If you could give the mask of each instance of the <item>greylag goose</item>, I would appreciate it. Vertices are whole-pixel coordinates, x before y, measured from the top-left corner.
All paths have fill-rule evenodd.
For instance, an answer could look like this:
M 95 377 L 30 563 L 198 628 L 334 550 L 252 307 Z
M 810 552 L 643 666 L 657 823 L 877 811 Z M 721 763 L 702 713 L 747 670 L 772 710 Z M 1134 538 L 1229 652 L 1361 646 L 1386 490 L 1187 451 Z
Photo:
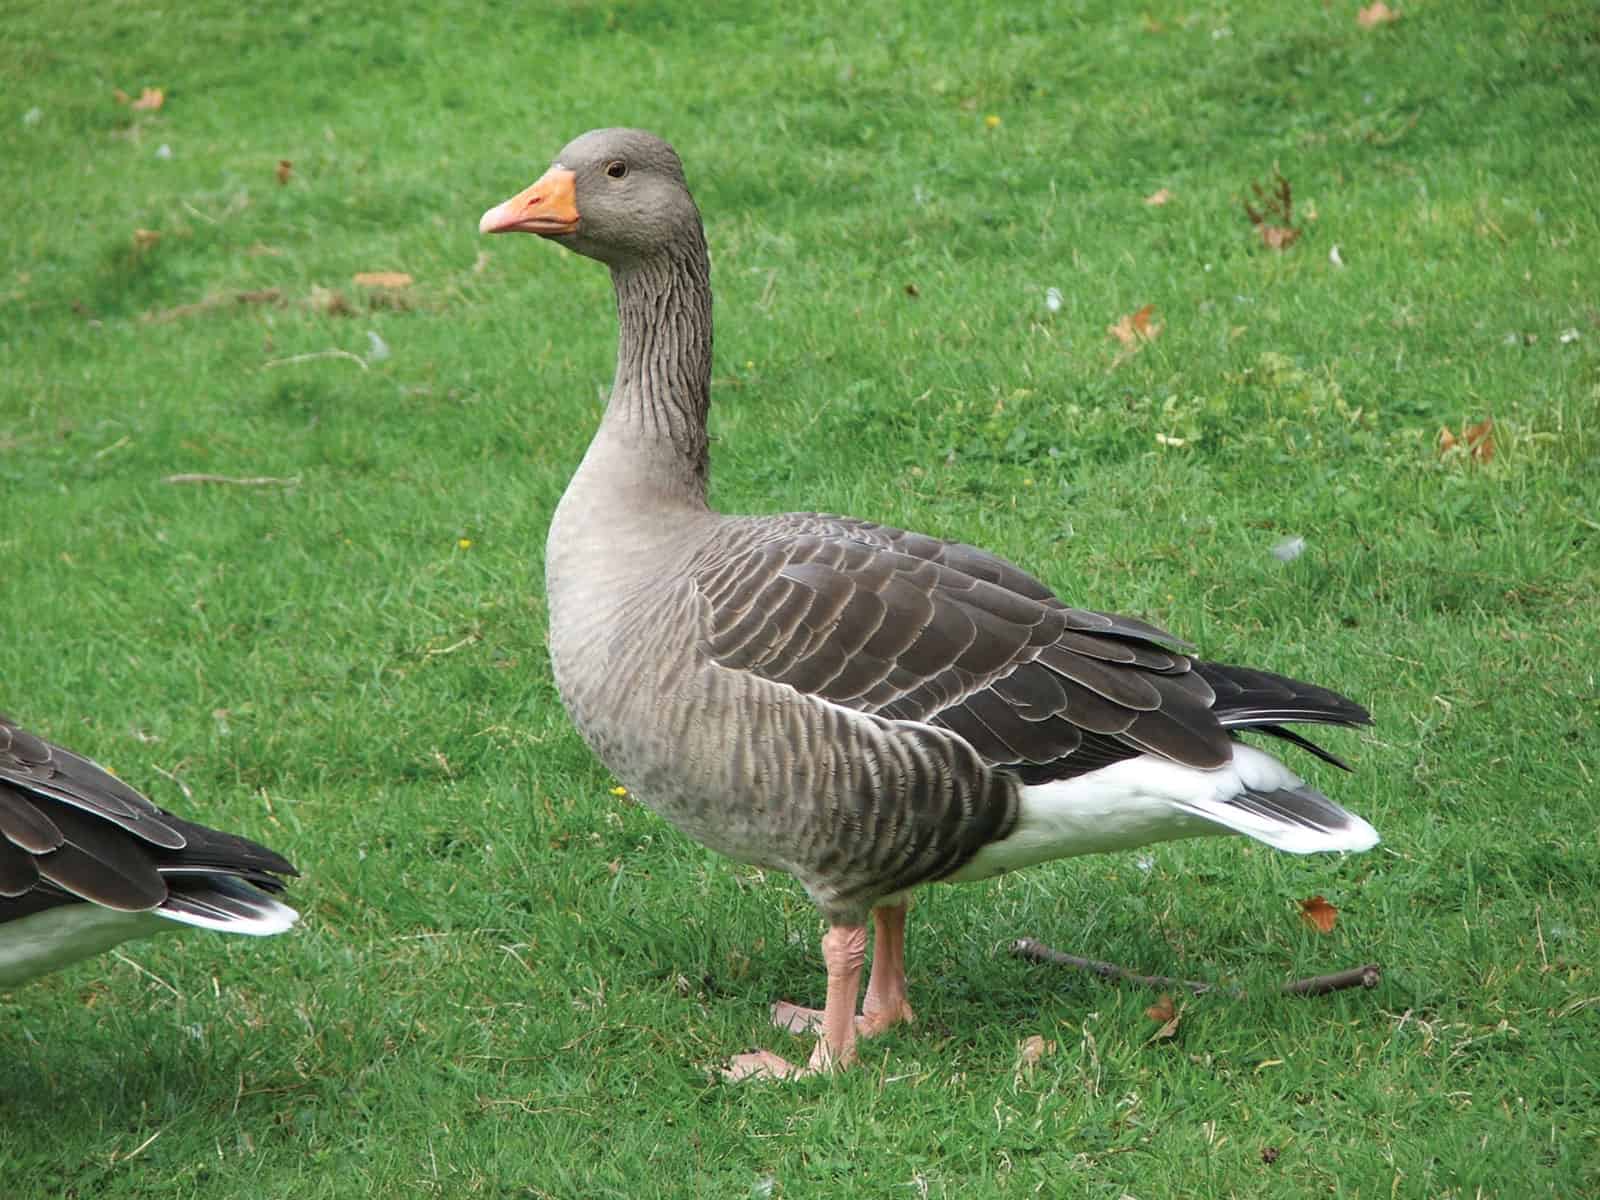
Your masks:
M 296 871 L 282 856 L 250 840 L 174 817 L 91 761 L 24 730 L 0 714 L 0 989 L 8 989 L 133 938 L 189 926 L 255 935 L 278 934 L 293 925 L 299 914 L 273 897 Z
M 826 1003 L 821 1012 L 778 1003 L 774 1023 L 821 1035 L 805 1069 L 763 1051 L 734 1058 L 728 1076 L 788 1076 L 841 1067 L 853 1061 L 857 1038 L 912 1018 L 903 963 L 907 894 L 926 882 L 975 880 L 1046 860 L 1191 836 L 1241 833 L 1288 852 L 1364 850 L 1377 833 L 1237 733 L 1250 728 L 1344 765 L 1284 723 L 1370 724 L 1366 710 L 1332 691 L 1270 673 L 1198 660 L 1172 635 L 1141 620 L 1070 607 L 1035 577 L 989 551 L 856 519 L 810 513 L 728 517 L 708 507 L 708 414 L 712 361 L 712 299 L 705 233 L 676 152 L 642 130 L 602 129 L 574 139 L 535 183 L 482 215 L 480 233 L 536 233 L 610 267 L 620 328 L 616 374 L 605 417 L 550 521 L 546 565 L 550 657 L 563 704 L 587 744 L 629 790 L 688 835 L 730 857 L 794 874 L 825 918 Z M 873 962 L 860 1017 L 855 1014 L 870 913 L 875 927 Z

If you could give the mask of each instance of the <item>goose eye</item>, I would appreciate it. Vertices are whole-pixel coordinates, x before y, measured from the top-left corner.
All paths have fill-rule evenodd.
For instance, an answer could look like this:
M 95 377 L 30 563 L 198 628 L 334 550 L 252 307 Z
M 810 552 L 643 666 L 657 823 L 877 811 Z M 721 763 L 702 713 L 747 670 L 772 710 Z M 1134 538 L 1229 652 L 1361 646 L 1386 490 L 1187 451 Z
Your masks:
M 627 164 L 621 160 L 614 160 L 607 165 L 604 172 L 610 177 L 614 179 L 622 179 L 627 175 L 628 169 Z

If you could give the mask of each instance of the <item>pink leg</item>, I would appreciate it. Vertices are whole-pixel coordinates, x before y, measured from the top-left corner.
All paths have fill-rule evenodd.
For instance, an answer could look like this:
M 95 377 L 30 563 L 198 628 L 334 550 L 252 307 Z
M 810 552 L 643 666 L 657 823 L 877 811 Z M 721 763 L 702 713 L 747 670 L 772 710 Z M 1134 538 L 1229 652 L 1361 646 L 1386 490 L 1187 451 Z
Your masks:
M 770 1052 L 760 1051 L 735 1057 L 723 1074 L 727 1079 L 738 1080 L 760 1075 L 787 1078 L 848 1067 L 855 1059 L 855 1010 L 865 958 L 866 926 L 833 926 L 823 935 L 822 948 L 828 976 L 826 1005 L 821 1014 L 819 1040 L 807 1066 L 799 1068 Z
M 856 1004 L 866 952 L 866 931 L 864 926 L 834 926 L 823 936 L 822 945 L 828 979 L 821 1034 L 809 1064 L 809 1071 L 827 1071 L 848 1066 L 855 1060 L 856 1024 Z
M 896 1023 L 914 1021 L 914 1014 L 909 1004 L 905 971 L 905 922 L 909 906 L 908 901 L 874 909 L 875 939 L 871 971 L 862 1014 L 856 1024 L 857 1035 L 866 1037 L 883 1033 Z M 822 1031 L 824 1010 L 802 1007 L 787 1001 L 779 1001 L 772 1006 L 772 1021 L 777 1027 L 798 1034 Z
M 862 1014 L 860 1033 L 864 1036 L 877 1035 L 900 1021 L 910 1022 L 916 1019 L 909 1003 L 905 967 L 905 922 L 910 902 L 903 902 L 898 905 L 874 909 L 875 942 L 872 966 Z

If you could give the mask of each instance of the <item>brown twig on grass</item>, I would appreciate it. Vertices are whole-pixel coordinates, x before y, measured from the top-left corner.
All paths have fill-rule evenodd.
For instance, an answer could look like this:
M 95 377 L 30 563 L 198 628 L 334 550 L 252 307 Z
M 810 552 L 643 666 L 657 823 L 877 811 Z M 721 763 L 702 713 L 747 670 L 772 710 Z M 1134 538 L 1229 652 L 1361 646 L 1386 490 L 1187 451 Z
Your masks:
M 1012 943 L 1010 952 L 1019 957 L 1083 970 L 1107 980 L 1127 982 L 1157 990 L 1184 990 L 1196 995 L 1218 993 L 1243 1000 L 1247 994 L 1243 990 L 1223 988 L 1211 983 L 1160 976 L 1140 974 L 1115 964 L 1064 953 L 1031 938 L 1022 938 Z M 1373 988 L 1381 982 L 1382 970 L 1378 964 L 1372 963 L 1337 972 L 1289 982 L 1279 986 L 1279 994 L 1316 996 L 1354 987 Z
M 234 477 L 214 474 L 198 473 L 183 473 L 166 476 L 162 481 L 167 484 L 218 484 L 255 487 L 268 486 L 294 487 L 299 485 L 300 477 Z
M 347 351 L 337 348 L 305 353 L 268 361 L 263 364 L 264 370 L 282 366 L 299 364 L 316 360 L 334 358 L 352 361 L 364 371 L 369 369 L 368 364 L 362 357 Z
M 1383 978 L 1380 964 L 1370 963 L 1341 971 L 1290 982 L 1279 986 L 1280 994 L 1314 996 L 1355 987 L 1370 989 L 1377 987 Z
M 1030 938 L 1023 938 L 1012 943 L 1011 952 L 1018 957 L 1080 969 L 1109 980 L 1129 982 L 1157 990 L 1186 990 L 1198 996 L 1217 990 L 1214 984 L 1162 976 L 1143 975 L 1112 963 L 1082 957 L 1061 952 Z
M 275 287 L 258 290 L 215 294 L 197 302 L 142 314 L 140 320 L 147 323 L 165 323 L 223 308 L 240 307 L 252 305 L 280 305 L 283 299 L 281 291 Z

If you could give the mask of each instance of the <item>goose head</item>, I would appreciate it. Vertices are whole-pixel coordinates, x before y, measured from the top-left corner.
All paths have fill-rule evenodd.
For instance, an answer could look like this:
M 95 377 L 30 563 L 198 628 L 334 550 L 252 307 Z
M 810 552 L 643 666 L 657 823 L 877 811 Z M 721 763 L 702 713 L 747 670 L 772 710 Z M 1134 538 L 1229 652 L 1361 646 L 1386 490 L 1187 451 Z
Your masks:
M 548 170 L 528 188 L 484 213 L 479 224 L 480 233 L 535 233 L 615 268 L 627 268 L 654 258 L 695 237 L 701 221 L 686 184 L 680 159 L 669 144 L 646 131 L 611 127 L 582 134 L 561 150 Z

